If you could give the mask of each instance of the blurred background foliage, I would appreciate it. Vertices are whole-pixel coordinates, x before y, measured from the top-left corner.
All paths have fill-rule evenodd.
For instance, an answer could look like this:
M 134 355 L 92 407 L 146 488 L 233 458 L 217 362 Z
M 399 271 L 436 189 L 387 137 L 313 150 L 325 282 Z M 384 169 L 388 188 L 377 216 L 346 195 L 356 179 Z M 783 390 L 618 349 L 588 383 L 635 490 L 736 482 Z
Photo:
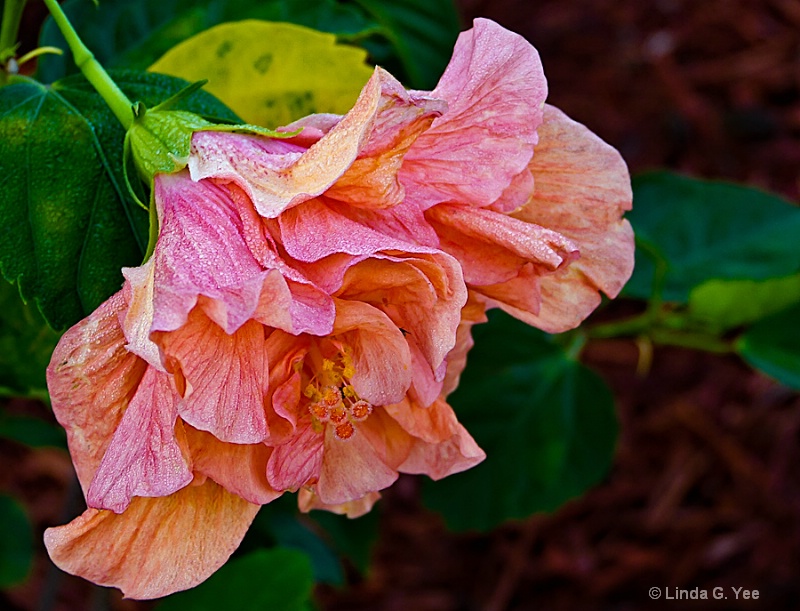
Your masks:
M 381 516 L 411 511 L 477 545 L 514 533 L 506 572 L 481 606 L 473 600 L 408 607 L 418 609 L 529 609 L 527 598 L 512 596 L 522 570 L 513 553 L 529 554 L 537 521 L 604 481 L 620 453 L 619 391 L 588 366 L 610 341 L 626 368 L 623 378 L 629 386 L 651 373 L 655 351 L 677 349 L 735 362 L 741 373 L 754 369 L 776 381 L 771 388 L 800 391 L 800 209 L 784 196 L 742 184 L 701 179 L 662 170 L 635 173 L 633 210 L 628 216 L 637 234 L 636 270 L 618 302 L 606 304 L 579 330 L 551 337 L 497 312 L 474 332 L 476 343 L 459 388 L 450 399 L 461 421 L 486 451 L 488 460 L 473 470 L 434 482 L 405 477 L 372 514 L 356 520 L 319 512 L 299 516 L 289 495 L 263 508 L 234 559 L 199 588 L 161 600 L 155 609 L 272 609 L 355 608 L 393 577 L 376 571 L 371 562 L 376 546 L 403 545 L 381 528 Z M 24 155 L 56 160 L 0 175 L 3 235 L 0 252 L 3 275 L 19 287 L 0 280 L 0 394 L 0 441 L 7 470 L 30 463 L 60 482 L 57 508 L 30 508 L 35 494 L 15 486 L 12 475 L 0 480 L 0 517 L 4 526 L 0 540 L 0 600 L 13 608 L 143 608 L 74 584 L 65 588 L 43 554 L 40 532 L 49 524 L 63 523 L 81 510 L 78 487 L 67 488 L 65 437 L 48 410 L 44 370 L 60 331 L 79 320 L 119 287 L 119 267 L 141 263 L 147 222 L 122 185 L 121 128 L 76 71 L 68 54 L 41 58 L 31 81 L 0 87 L 0 164 L 15 169 Z M 451 0 L 202 0 L 102 0 L 98 8 L 87 0 L 68 0 L 62 4 L 80 35 L 130 96 L 153 106 L 212 66 L 224 84 L 188 97 L 183 107 L 208 116 L 278 125 L 312 112 L 345 112 L 376 62 L 388 69 L 410 88 L 432 89 L 447 62 L 465 14 L 479 9 L 490 18 L 493 6 L 506 27 L 521 31 L 530 14 L 540 12 L 540 28 L 566 36 L 573 21 L 576 33 L 612 14 L 624 26 L 632 13 L 614 13 L 604 0 L 574 3 L 590 12 L 554 8 L 550 2 L 520 14 L 519 29 L 511 19 L 523 8 L 510 2 L 462 3 L 460 16 Z M 704 98 L 675 84 L 672 48 L 680 43 L 642 17 L 650 37 L 643 37 L 640 62 L 651 62 L 677 90 L 673 104 L 692 128 Z M 635 159 L 637 147 L 612 136 L 625 131 L 612 121 L 593 123 L 581 100 L 564 98 L 566 108 Z M 30 3 L 39 44 L 66 48 L 54 24 Z M 552 33 L 543 56 L 563 47 L 566 57 L 582 57 L 582 51 Z M 569 83 L 576 96 L 608 76 L 596 71 Z M 37 251 L 34 240 L 58 225 L 61 233 L 50 248 Z M 638 69 L 621 34 L 617 58 L 632 72 Z M 680 19 L 680 1 L 658 7 L 669 25 Z M 246 40 L 246 53 L 218 53 Z M 730 456 L 737 446 L 708 437 Z M 35 199 L 48 200 L 58 212 L 34 207 Z M 366 589 L 361 599 L 347 597 L 347 587 Z M 668 153 L 656 165 L 681 167 Z M 695 419 L 689 428 L 703 435 L 705 421 Z M 252 92 L 259 78 L 271 86 Z M 294 23 L 276 28 L 261 21 Z M 724 175 L 699 165 L 709 177 Z M 286 35 L 304 43 L 287 46 Z M 76 252 L 87 253 L 76 269 Z M 336 72 L 335 84 L 321 77 Z M 644 595 L 629 596 L 643 606 Z

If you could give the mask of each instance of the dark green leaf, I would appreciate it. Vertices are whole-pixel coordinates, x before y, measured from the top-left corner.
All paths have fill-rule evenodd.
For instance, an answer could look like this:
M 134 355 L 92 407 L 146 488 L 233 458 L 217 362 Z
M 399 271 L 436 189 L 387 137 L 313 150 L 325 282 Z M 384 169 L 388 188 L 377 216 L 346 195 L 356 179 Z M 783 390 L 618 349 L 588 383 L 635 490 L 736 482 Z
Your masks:
M 0 412 L 0 436 L 34 448 L 53 447 L 67 449 L 66 434 L 61 427 L 36 418 L 21 416 L 13 416 Z
M 792 307 L 765 319 L 752 326 L 737 342 L 737 349 L 744 360 L 757 369 L 776 379 L 792 389 L 800 391 L 800 319 L 800 303 Z
M 304 611 L 310 603 L 311 591 L 314 584 L 310 561 L 306 555 L 293 550 L 275 548 L 268 550 L 261 550 L 231 560 L 205 582 L 193 589 L 167 597 L 156 607 L 157 611 L 219 611 L 223 609 L 234 609 L 238 611 Z
M 34 300 L 51 327 L 62 330 L 85 316 L 122 286 L 121 267 L 141 264 L 147 241 L 148 213 L 136 206 L 125 188 L 122 173 L 122 144 L 125 133 L 109 110 L 82 77 L 71 77 L 47 87 L 26 78 L 0 89 L 0 160 L 4 167 L 16 169 L 0 175 L 0 264 L 4 278 L 17 284 L 25 301 Z M 186 86 L 186 81 L 154 74 L 126 72 L 112 74 L 128 97 L 153 106 Z M 197 92 L 179 104 L 179 108 L 229 119 L 236 119 L 222 104 L 204 92 Z
M 357 4 L 364 8 L 383 28 L 383 33 L 393 45 L 407 76 L 407 86 L 420 89 L 433 89 L 449 60 L 460 29 L 459 17 L 453 0 L 355 0 Z
M 362 574 L 366 574 L 369 568 L 373 548 L 378 538 L 379 512 L 376 508 L 365 515 L 355 519 L 325 511 L 313 511 L 309 514 L 310 518 L 319 524 L 333 544 L 335 550 L 350 560 L 357 570 Z
M 16 500 L 6 495 L 0 495 L 0 524 L 2 524 L 2 535 L 0 535 L 0 589 L 22 582 L 26 577 L 30 569 L 33 558 L 33 543 L 32 528 L 24 510 Z
M 553 510 L 601 480 L 609 468 L 614 450 L 617 428 L 612 395 L 605 383 L 594 373 L 570 358 L 549 336 L 498 312 L 491 315 L 489 324 L 476 327 L 474 334 L 476 342 L 458 390 L 449 398 L 459 419 L 486 452 L 488 458 L 477 467 L 436 482 L 425 482 L 423 493 L 427 506 L 442 512 L 448 525 L 455 530 L 471 529 L 488 530 L 506 520 L 523 518 L 536 512 Z
M 664 172 L 642 174 L 634 179 L 634 207 L 628 217 L 632 223 L 641 247 L 637 249 L 636 267 L 632 278 L 625 288 L 625 295 L 649 300 L 653 292 L 654 259 L 661 259 L 667 266 L 662 296 L 667 300 L 685 303 L 691 290 L 704 282 L 714 279 L 741 280 L 762 280 L 787 276 L 800 271 L 800 250 L 797 246 L 797 237 L 800 233 L 800 208 L 774 195 L 752 188 L 731 184 L 699 180 Z
M 0 394 L 11 396 L 27 396 L 47 399 L 45 371 L 59 336 L 47 326 L 37 309 L 31 304 L 23 304 L 16 287 L 0 279 Z
M 259 19 L 289 22 L 341 35 L 349 39 L 359 38 L 377 30 L 378 26 L 358 7 L 331 0 L 269 0 L 258 2 L 247 0 L 105 0 L 97 8 L 84 0 L 68 0 L 63 7 L 72 24 L 102 65 L 108 68 L 126 68 L 145 69 L 168 50 L 185 39 L 222 22 L 249 19 Z M 39 77 L 46 83 L 76 72 L 71 55 L 66 53 L 62 57 L 48 56 L 41 59 L 39 66 Z M 68 48 L 52 19 L 48 19 L 43 29 L 39 44 Z
M 335 585 L 343 585 L 344 575 L 339 559 L 326 542 L 307 524 L 305 519 L 299 516 L 294 495 L 284 495 L 282 498 L 262 507 L 254 521 L 251 531 L 262 535 L 262 542 L 265 534 L 269 543 L 303 552 L 310 558 L 315 581 Z

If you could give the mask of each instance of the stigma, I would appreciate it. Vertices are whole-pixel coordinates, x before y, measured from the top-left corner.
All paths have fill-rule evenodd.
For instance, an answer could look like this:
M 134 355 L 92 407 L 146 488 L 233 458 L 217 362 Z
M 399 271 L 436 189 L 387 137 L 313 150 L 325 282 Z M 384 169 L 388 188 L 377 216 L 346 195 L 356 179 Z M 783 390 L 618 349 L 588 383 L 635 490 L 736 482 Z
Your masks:
M 334 437 L 341 441 L 350 440 L 356 433 L 356 423 L 365 421 L 374 409 L 372 404 L 360 398 L 350 382 L 356 372 L 347 349 L 332 358 L 324 358 L 320 369 L 307 385 L 303 393 L 309 400 L 308 409 L 311 415 L 314 429 L 321 433 L 327 424 L 333 428 Z

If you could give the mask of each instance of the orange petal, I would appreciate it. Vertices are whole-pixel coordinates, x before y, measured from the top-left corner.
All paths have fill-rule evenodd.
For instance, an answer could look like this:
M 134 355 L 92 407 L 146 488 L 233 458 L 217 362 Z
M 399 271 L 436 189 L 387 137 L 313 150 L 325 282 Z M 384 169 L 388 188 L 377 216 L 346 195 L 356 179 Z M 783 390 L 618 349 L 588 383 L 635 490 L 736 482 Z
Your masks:
M 265 444 L 236 444 L 222 442 L 212 435 L 185 425 L 187 438 L 195 472 L 201 473 L 221 485 L 229 491 L 253 503 L 267 504 L 282 494 L 271 487 L 266 478 L 266 465 L 271 451 Z
M 561 111 L 551 106 L 545 106 L 544 123 L 538 128 L 539 140 L 530 168 L 535 178 L 535 191 L 530 201 L 513 216 L 524 221 L 541 225 L 563 234 L 578 245 L 581 258 L 566 269 L 541 279 L 542 304 L 538 314 L 510 312 L 525 321 L 549 332 L 560 332 L 578 325 L 600 302 L 599 290 L 611 297 L 616 296 L 632 273 L 634 246 L 633 234 L 630 224 L 622 218 L 623 213 L 631 208 L 632 196 L 629 174 L 624 161 L 618 152 L 582 125 L 570 119 Z
M 120 588 L 126 597 L 138 599 L 152 599 L 193 587 L 206 579 L 224 563 L 238 546 L 259 508 L 209 480 L 202 484 L 185 488 L 167 497 L 155 498 L 135 498 L 123 514 L 118 514 L 105 510 L 89 509 L 67 525 L 47 529 L 44 536 L 45 544 L 53 562 L 63 570 L 101 585 Z
M 377 501 L 382 496 L 377 492 L 371 492 L 359 499 L 336 505 L 327 505 L 320 500 L 315 491 L 303 487 L 298 493 L 298 506 L 301 512 L 306 513 L 312 510 L 324 510 L 341 515 L 345 515 L 349 518 L 354 519 L 362 516 L 369 512 Z

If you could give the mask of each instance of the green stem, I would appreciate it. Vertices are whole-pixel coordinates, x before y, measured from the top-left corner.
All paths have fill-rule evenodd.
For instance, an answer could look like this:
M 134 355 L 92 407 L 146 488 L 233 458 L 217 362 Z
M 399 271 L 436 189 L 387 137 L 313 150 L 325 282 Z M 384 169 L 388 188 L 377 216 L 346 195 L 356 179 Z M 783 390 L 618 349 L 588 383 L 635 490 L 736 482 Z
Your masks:
M 5 0 L 4 9 L 2 19 L 2 24 L 0 27 L 0 52 L 4 51 L 13 47 L 17 44 L 18 33 L 24 8 L 27 0 Z
M 75 64 L 100 95 L 126 130 L 133 124 L 134 116 L 131 102 L 110 77 L 79 37 L 56 0 L 44 0 L 45 3 L 73 53 Z

